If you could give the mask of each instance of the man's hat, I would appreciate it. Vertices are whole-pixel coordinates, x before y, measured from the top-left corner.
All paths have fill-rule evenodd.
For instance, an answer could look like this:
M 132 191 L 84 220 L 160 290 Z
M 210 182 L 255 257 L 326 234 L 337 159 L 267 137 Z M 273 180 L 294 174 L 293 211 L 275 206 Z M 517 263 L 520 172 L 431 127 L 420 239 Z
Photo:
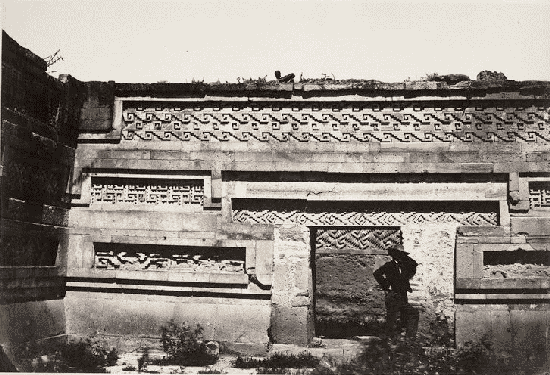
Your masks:
M 409 253 L 404 251 L 404 248 L 402 244 L 395 244 L 391 246 L 390 246 L 388 250 L 388 254 L 391 255 L 398 255 L 396 256 L 403 255 L 408 255 Z

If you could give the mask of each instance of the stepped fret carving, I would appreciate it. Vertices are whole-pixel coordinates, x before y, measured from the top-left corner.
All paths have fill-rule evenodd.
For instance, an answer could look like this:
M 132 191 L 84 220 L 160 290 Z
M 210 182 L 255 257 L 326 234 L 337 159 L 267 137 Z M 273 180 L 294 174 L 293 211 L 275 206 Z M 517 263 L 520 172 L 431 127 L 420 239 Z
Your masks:
M 97 251 L 95 255 L 95 268 L 101 269 L 122 270 L 167 270 L 185 272 L 233 273 L 244 273 L 244 260 L 233 260 L 219 259 L 211 257 L 205 257 L 198 254 L 173 254 L 169 256 L 163 256 L 159 254 L 137 252 L 132 254 L 125 252 L 103 251 Z
M 317 229 L 316 234 L 316 251 L 328 250 L 329 251 L 349 249 L 368 252 L 370 250 L 386 250 L 388 243 L 402 243 L 400 229 Z
M 546 182 L 531 182 L 529 188 L 529 198 L 530 208 L 550 208 L 550 181 Z
M 161 108 L 148 108 L 126 107 L 123 112 L 124 127 L 122 132 L 124 141 L 162 141 L 267 142 L 527 142 L 550 143 L 550 131 L 549 108 L 530 107 L 526 108 L 467 108 L 419 109 L 412 105 L 402 108 L 358 107 L 351 106 L 339 109 L 306 107 L 260 108 L 183 108 L 178 104 Z
M 498 214 L 495 212 L 461 212 L 457 213 L 435 212 L 426 213 L 406 212 L 327 212 L 319 213 L 315 212 L 287 211 L 263 210 L 239 209 L 232 212 L 234 222 L 254 224 L 284 224 L 289 223 L 306 225 L 310 226 L 321 225 L 342 226 L 346 225 L 369 226 L 395 226 L 409 224 L 436 223 L 456 223 L 461 225 L 484 226 L 498 226 Z
M 126 182 L 122 179 L 115 181 L 107 181 L 100 179 L 92 180 L 91 195 L 91 203 L 131 204 L 162 205 L 184 206 L 185 205 L 203 205 L 204 199 L 204 187 L 202 181 L 170 180 L 159 180 L 149 181 L 145 179 L 140 181 Z

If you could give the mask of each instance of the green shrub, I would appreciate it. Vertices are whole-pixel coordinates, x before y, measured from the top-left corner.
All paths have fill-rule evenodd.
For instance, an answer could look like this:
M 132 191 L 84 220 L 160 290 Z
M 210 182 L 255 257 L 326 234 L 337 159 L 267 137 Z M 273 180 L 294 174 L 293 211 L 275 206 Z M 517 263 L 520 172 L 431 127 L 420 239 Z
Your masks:
M 204 366 L 216 363 L 217 357 L 209 354 L 207 347 L 203 340 L 203 327 L 198 324 L 194 329 L 185 323 L 178 325 L 171 321 L 168 324 L 161 327 L 162 336 L 161 341 L 164 350 L 168 355 L 168 360 L 166 364 L 174 364 L 186 366 Z

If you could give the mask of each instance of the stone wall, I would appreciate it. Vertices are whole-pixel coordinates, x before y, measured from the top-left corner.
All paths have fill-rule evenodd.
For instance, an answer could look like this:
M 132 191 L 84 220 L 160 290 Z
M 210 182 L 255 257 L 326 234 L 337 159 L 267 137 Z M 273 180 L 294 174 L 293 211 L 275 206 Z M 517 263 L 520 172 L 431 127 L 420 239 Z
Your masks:
M 154 327 L 170 317 L 195 322 L 194 308 L 205 312 L 205 322 L 212 324 L 211 335 L 256 345 L 272 342 L 305 344 L 313 337 L 316 308 L 326 302 L 315 288 L 348 292 L 362 285 L 365 291 L 359 298 L 369 308 L 358 313 L 379 317 L 383 312 L 381 296 L 370 273 L 387 259 L 381 254 L 361 254 L 365 276 L 343 286 L 344 280 L 315 279 L 322 270 L 348 268 L 360 255 L 318 256 L 312 236 L 317 229 L 398 227 L 406 250 L 420 263 L 410 300 L 421 310 L 421 329 L 427 330 L 435 319 L 457 324 L 457 339 L 466 338 L 459 322 L 463 305 L 471 306 L 481 293 L 472 291 L 475 254 L 479 252 L 462 233 L 481 227 L 493 234 L 490 244 L 506 242 L 512 232 L 534 243 L 545 243 L 548 169 L 549 117 L 548 82 L 462 82 L 453 86 L 443 82 L 385 84 L 371 81 L 318 84 L 134 84 L 90 82 L 84 85 L 86 100 L 82 108 L 72 194 L 68 262 L 66 310 L 69 333 L 86 334 L 89 326 L 108 334 L 154 335 Z M 206 263 L 212 260 L 205 255 L 214 248 L 221 256 L 234 247 L 244 252 L 244 265 L 235 272 L 222 272 L 224 267 L 176 269 L 186 253 L 169 253 L 176 248 L 193 249 Z M 239 309 L 228 307 L 224 321 L 215 321 L 217 306 L 238 306 L 245 302 L 259 309 L 242 312 L 255 323 L 245 340 L 235 325 L 242 320 Z M 109 305 L 108 314 L 88 315 L 83 307 L 87 298 Z M 144 328 L 130 319 L 134 299 L 144 306 L 144 320 L 153 324 Z M 156 303 L 178 312 L 164 314 L 153 307 Z M 152 271 L 143 264 L 169 264 Z M 111 249 L 136 247 L 126 255 Z M 213 263 L 226 264 L 232 260 L 220 258 Z M 123 292 L 125 299 L 114 298 Z
M 478 340 L 485 338 L 493 342 L 497 351 L 515 355 L 519 360 L 526 356 L 544 357 L 550 348 L 548 337 L 549 324 L 549 294 L 550 282 L 547 275 L 550 259 L 550 238 L 542 228 L 550 225 L 550 216 L 547 212 L 530 210 L 519 217 L 511 216 L 511 232 L 506 228 L 458 228 L 456 255 L 457 260 L 455 289 L 456 313 L 456 338 L 459 343 Z M 522 227 L 525 232 L 514 232 L 516 218 L 522 220 L 529 215 L 535 215 L 541 226 Z M 518 269 L 522 272 L 509 272 Z
M 420 330 L 429 331 L 436 320 L 448 322 L 458 345 L 487 333 L 504 351 L 526 347 L 538 352 L 548 348 L 548 285 L 550 238 L 550 151 L 549 82 L 482 81 L 385 83 L 361 80 L 348 82 L 269 84 L 129 84 L 110 82 L 80 82 L 67 75 L 56 80 L 46 74 L 46 63 L 3 33 L 2 58 L 1 228 L 0 247 L 0 344 L 7 345 L 65 333 L 79 335 L 97 333 L 119 337 L 149 338 L 158 336 L 158 327 L 170 319 L 202 324 L 208 337 L 260 351 L 270 342 L 307 344 L 315 334 L 315 316 L 356 315 L 377 319 L 383 314 L 382 293 L 372 279 L 372 272 L 387 259 L 381 246 L 366 249 L 360 244 L 316 243 L 316 232 L 397 229 L 406 251 L 419 263 L 410 300 L 421 312 Z M 337 292 L 347 297 L 343 303 L 331 299 Z M 510 260 L 505 266 L 493 259 Z
M 383 314 L 382 295 L 372 279 L 371 272 L 386 260 L 383 254 L 316 255 L 311 235 L 319 228 L 399 228 L 405 248 L 420 263 L 410 299 L 421 311 L 421 330 L 428 331 L 435 321 L 445 321 L 453 332 L 456 319 L 460 320 L 462 269 L 470 269 L 457 228 L 491 227 L 498 239 L 536 227 L 539 234 L 545 234 L 540 218 L 546 205 L 546 177 L 549 135 L 548 84 L 540 82 L 470 83 L 423 85 L 337 83 L 321 86 L 304 83 L 260 86 L 248 84 L 232 85 L 176 84 L 108 84 L 114 95 L 112 129 L 102 125 L 80 133 L 75 180 L 74 238 L 80 237 L 76 259 L 91 259 L 93 242 L 219 246 L 238 246 L 226 240 L 228 229 L 246 251 L 244 290 L 270 298 L 269 337 L 273 342 L 307 343 L 315 333 L 315 318 L 331 311 L 350 317 L 351 311 L 377 319 Z M 184 209 L 164 198 L 151 199 L 147 207 L 136 201 L 136 192 L 120 182 L 129 178 L 161 178 L 202 179 L 204 190 L 201 204 Z M 79 276 L 99 278 L 100 272 L 79 261 Z M 350 296 L 350 302 L 331 304 L 329 296 L 339 291 Z M 102 188 L 95 182 L 107 178 L 118 178 L 120 187 Z M 345 277 L 356 264 L 363 275 L 346 284 Z M 132 284 L 142 284 L 147 275 L 132 275 Z M 323 269 L 330 275 L 331 270 L 342 270 L 339 278 L 324 277 Z M 525 215 L 525 206 L 533 206 L 538 213 Z M 108 198 L 100 205 L 94 194 Z M 352 291 L 363 286 L 363 292 L 356 296 Z M 96 279 L 88 279 L 89 287 L 98 284 Z M 459 342 L 465 336 L 457 331 Z
M 419 331 L 429 333 L 433 324 L 439 321 L 448 321 L 452 330 L 455 315 L 454 294 L 454 273 L 456 230 L 459 225 L 446 223 L 444 224 L 434 224 L 422 225 L 410 224 L 402 228 L 403 233 L 404 245 L 411 257 L 419 263 L 416 274 L 411 283 L 413 291 L 409 296 L 410 303 L 420 310 L 420 320 Z
M 2 103 L 0 185 L 0 344 L 8 349 L 23 342 L 65 334 L 65 321 L 64 306 L 68 215 L 70 204 L 70 182 L 74 167 L 74 158 L 78 128 L 79 106 L 82 100 L 78 92 L 79 83 L 67 75 L 61 80 L 54 79 L 46 73 L 46 62 L 18 44 L 3 31 L 2 38 Z
M 204 327 L 206 337 L 246 348 L 256 353 L 263 351 L 269 340 L 268 335 L 270 310 L 269 291 L 270 280 L 266 280 L 265 273 L 270 272 L 273 249 L 273 228 L 267 227 L 252 229 L 221 222 L 215 212 L 204 211 L 203 205 L 177 205 L 166 207 L 159 201 L 155 204 L 143 203 L 122 204 L 120 211 L 115 200 L 108 203 L 73 208 L 70 214 L 71 231 L 69 238 L 69 248 L 66 306 L 67 332 L 76 335 L 85 335 L 96 332 L 112 336 L 124 336 L 130 340 L 141 337 L 159 337 L 161 326 L 173 318 L 176 322 L 199 323 Z M 261 281 L 251 282 L 250 275 L 255 273 Z

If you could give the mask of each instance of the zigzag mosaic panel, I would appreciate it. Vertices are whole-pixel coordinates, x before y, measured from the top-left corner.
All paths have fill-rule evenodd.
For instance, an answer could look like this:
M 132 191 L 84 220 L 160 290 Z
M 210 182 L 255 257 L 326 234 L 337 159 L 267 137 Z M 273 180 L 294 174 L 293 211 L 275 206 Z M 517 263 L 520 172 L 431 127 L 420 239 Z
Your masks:
M 529 198 L 530 208 L 550 208 L 550 181 L 546 182 L 529 182 Z
M 167 205 L 177 206 L 194 205 L 203 205 L 204 201 L 204 188 L 203 181 L 187 180 L 156 180 L 143 179 L 135 180 L 104 178 L 92 178 L 91 195 L 91 204 L 103 203 L 118 204 L 126 204 Z
M 283 224 L 290 223 L 311 226 L 323 225 L 340 226 L 395 226 L 409 224 L 438 223 L 456 223 L 461 225 L 482 226 L 498 226 L 498 212 L 459 212 L 455 213 L 439 212 L 422 213 L 414 212 L 325 212 L 321 213 L 315 212 L 286 211 L 239 209 L 232 212 L 234 222 L 253 224 Z
M 400 229 L 317 229 L 315 235 L 316 251 L 322 252 L 326 251 L 345 250 L 357 250 L 367 252 L 372 249 L 381 250 L 387 249 L 388 245 L 402 242 Z
M 146 141 L 279 142 L 527 142 L 550 143 L 550 108 L 532 106 L 527 108 L 423 108 L 412 105 L 384 108 L 377 106 L 359 106 L 331 107 L 312 104 L 308 106 L 291 104 L 287 107 L 264 106 L 250 107 L 237 106 L 232 108 L 218 107 L 185 107 L 180 102 L 158 107 L 139 107 L 128 104 L 123 111 L 124 126 L 121 134 L 124 141 Z

